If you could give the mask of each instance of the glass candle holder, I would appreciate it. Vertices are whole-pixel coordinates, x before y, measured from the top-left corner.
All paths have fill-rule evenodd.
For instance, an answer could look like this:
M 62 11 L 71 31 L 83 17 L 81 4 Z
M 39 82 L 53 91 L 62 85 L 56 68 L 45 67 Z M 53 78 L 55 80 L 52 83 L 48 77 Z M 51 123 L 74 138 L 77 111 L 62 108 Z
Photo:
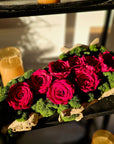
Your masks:
M 0 67 L 2 80 L 3 85 L 6 86 L 8 82 L 15 78 L 24 74 L 23 62 L 22 61 L 21 57 L 14 55 L 16 56 L 4 57 L 5 58 L 1 59 L 0 63 Z
M 5 57 L 6 57 L 15 56 L 13 55 L 21 56 L 21 52 L 19 48 L 13 47 L 6 47 L 4 48 L 0 48 L 0 60 Z
M 93 135 L 92 139 L 92 143 L 90 144 L 114 144 L 114 135 L 110 132 L 106 130 L 97 130 Z
M 15 55 L 20 57 L 21 56 L 21 52 L 19 48 L 13 47 L 6 47 L 4 48 L 0 48 L 0 61 L 5 57 L 10 57 L 15 56 Z
M 41 4 L 49 4 L 56 3 L 60 2 L 60 0 L 38 0 L 38 3 Z

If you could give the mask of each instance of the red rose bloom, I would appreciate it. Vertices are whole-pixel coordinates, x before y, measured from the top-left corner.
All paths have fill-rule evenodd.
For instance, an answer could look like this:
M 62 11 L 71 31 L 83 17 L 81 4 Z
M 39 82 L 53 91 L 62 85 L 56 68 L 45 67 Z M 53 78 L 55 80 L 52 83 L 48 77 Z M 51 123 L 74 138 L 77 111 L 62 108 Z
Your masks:
M 114 72 L 114 56 L 111 55 L 109 51 L 105 51 L 102 55 L 100 52 L 99 56 L 99 60 L 101 65 L 101 68 L 102 72 L 107 72 L 111 71 Z
M 68 59 L 69 63 L 71 67 L 77 69 L 77 70 L 82 69 L 85 64 L 84 61 L 83 57 L 81 57 L 74 55 L 76 56 L 70 57 Z
M 64 104 L 64 105 L 68 103 L 68 101 L 72 99 L 75 89 L 74 90 L 74 85 L 71 84 L 68 80 L 62 79 L 61 80 L 57 79 L 58 80 L 55 80 L 49 88 L 47 92 L 47 98 L 55 104 Z
M 101 70 L 100 63 L 98 59 L 94 56 L 84 56 L 86 55 L 83 56 L 85 63 L 87 68 L 87 65 L 91 66 L 91 69 L 94 70 L 96 71 L 94 72 L 100 72 Z
M 92 68 L 90 66 L 90 69 L 88 69 L 86 68 L 80 71 L 76 71 L 76 76 L 75 80 L 77 83 L 79 87 L 82 91 L 86 93 L 92 91 L 96 90 L 96 89 L 100 82 L 100 79 L 98 79 L 98 75 L 94 72 L 96 71 L 89 70 Z
M 28 82 L 33 89 L 34 89 L 37 94 L 45 94 L 46 93 L 48 88 L 50 85 L 52 80 L 52 76 L 45 70 L 38 69 L 38 70 L 34 72 L 31 76 L 30 80 Z
M 55 62 L 50 62 L 48 66 L 49 67 L 49 71 L 51 74 L 52 75 L 57 78 L 62 79 L 60 78 L 65 78 L 70 74 L 71 70 L 69 64 L 69 62 L 67 61 L 58 60 Z
M 16 84 L 11 86 L 9 90 L 8 96 L 6 100 L 8 102 L 9 106 L 13 107 L 14 109 L 15 110 L 26 109 L 30 108 L 33 101 L 33 94 L 30 89 L 30 86 L 25 82 L 20 82 Z

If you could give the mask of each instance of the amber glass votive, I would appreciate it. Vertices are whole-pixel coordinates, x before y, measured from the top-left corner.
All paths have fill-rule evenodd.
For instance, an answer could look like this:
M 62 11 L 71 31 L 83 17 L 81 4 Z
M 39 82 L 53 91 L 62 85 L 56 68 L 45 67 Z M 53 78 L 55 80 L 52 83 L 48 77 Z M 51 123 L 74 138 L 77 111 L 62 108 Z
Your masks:
M 21 56 L 21 52 L 19 48 L 13 47 L 9 46 L 11 47 L 0 48 L 0 60 L 5 57 L 13 56 L 16 55 Z
M 114 144 L 114 135 L 110 132 L 106 130 L 97 130 L 93 135 L 92 139 L 92 143 L 90 144 Z
M 41 4 L 49 4 L 56 3 L 60 2 L 60 0 L 38 0 L 38 3 Z
M 21 52 L 19 48 L 13 47 L 6 47 L 4 48 L 0 48 L 0 63 L 1 61 L 4 57 L 11 57 L 16 55 L 17 56 L 21 56 Z
M 4 86 L 6 86 L 8 82 L 15 78 L 24 74 L 24 72 L 23 63 L 21 57 L 14 55 L 16 56 L 9 57 L 5 57 L 1 60 L 0 65 L 1 72 L 2 82 Z

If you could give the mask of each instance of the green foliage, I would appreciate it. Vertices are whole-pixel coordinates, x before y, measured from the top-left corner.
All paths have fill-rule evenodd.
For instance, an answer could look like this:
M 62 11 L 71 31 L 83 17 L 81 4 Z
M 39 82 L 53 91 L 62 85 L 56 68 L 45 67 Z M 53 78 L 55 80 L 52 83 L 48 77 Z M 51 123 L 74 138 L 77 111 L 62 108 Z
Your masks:
M 12 85 L 17 83 L 17 80 L 16 79 L 12 79 L 11 82 Z
M 71 107 L 75 108 L 79 108 L 81 106 L 79 98 L 76 96 L 74 96 L 70 101 L 69 103 Z
M 25 79 L 24 76 L 20 76 L 17 80 L 19 81 L 17 82 L 24 82 Z
M 68 116 L 62 117 L 61 115 L 61 119 L 65 122 L 71 121 L 75 120 L 77 116 L 80 116 L 78 114 L 74 114 L 70 116 Z
M 30 69 L 32 70 L 28 70 L 28 71 L 24 73 L 23 77 L 26 79 L 29 79 L 34 71 L 35 70 Z
M 47 107 L 51 108 L 58 109 L 58 105 L 55 104 L 48 100 L 47 103 L 48 101 L 47 106 Z
M 63 60 L 67 59 L 68 55 L 69 54 L 66 54 L 62 53 L 59 57 L 59 59 Z
M 111 72 L 103 72 L 103 75 L 106 77 L 110 77 L 111 76 Z
M 12 79 L 9 83 L 8 81 L 7 87 L 11 87 L 12 85 L 17 83 L 18 82 L 17 79 Z
M 86 48 L 83 46 L 78 46 L 80 47 L 76 47 L 69 52 L 70 55 L 74 55 L 81 56 L 84 54 L 85 54 L 89 55 L 90 53 L 87 48 Z
M 1 90 L 1 92 L 5 94 L 6 92 L 7 94 L 9 90 L 8 87 L 3 87 Z
M 1 94 L 0 92 L 0 102 L 4 101 L 7 97 L 7 95 L 5 94 Z
M 102 96 L 103 93 L 108 91 L 109 89 L 110 91 L 110 86 L 108 82 L 106 82 L 104 83 L 98 87 L 98 90 L 100 90 Z
M 97 52 L 98 50 L 97 46 L 95 45 L 90 45 L 89 48 L 91 52 Z
M 8 87 L 3 87 L 5 88 L 0 87 L 0 102 L 4 101 L 6 99 L 8 91 Z
M 22 110 L 18 110 L 17 113 L 17 115 L 22 115 L 23 111 Z
M 73 49 L 69 52 L 70 55 L 74 55 L 74 54 L 78 56 L 82 56 L 81 55 L 82 48 L 81 47 L 77 47 Z
M 59 113 L 64 110 L 69 108 L 69 105 L 64 105 L 60 104 L 57 111 Z
M 89 98 L 88 102 L 92 102 L 94 99 L 94 94 L 92 93 L 88 93 Z
M 18 122 L 26 121 L 28 118 L 28 113 L 27 112 L 23 112 L 20 118 L 16 119 Z
M 107 79 L 107 81 L 98 87 L 98 91 L 99 89 L 102 95 L 105 91 L 106 92 L 111 89 L 114 88 L 114 72 L 103 72 L 103 74 Z
M 108 81 L 110 85 L 110 88 L 114 88 L 114 72 L 103 72 L 103 74 L 106 78 L 107 76 Z
M 104 46 L 101 46 L 100 48 L 100 52 L 103 53 L 107 50 Z
M 84 54 L 85 55 L 90 55 L 90 52 L 89 51 L 85 51 Z
M 8 129 L 8 134 L 11 136 L 9 137 L 13 137 L 13 134 L 12 129 Z
M 44 101 L 43 100 L 41 97 L 37 102 L 38 103 L 34 104 L 31 108 L 37 113 L 39 113 L 44 117 L 48 117 L 53 115 L 56 111 L 54 108 L 48 107 L 47 103 Z
M 7 87 L 11 87 L 12 85 L 12 81 L 11 81 L 7 83 Z

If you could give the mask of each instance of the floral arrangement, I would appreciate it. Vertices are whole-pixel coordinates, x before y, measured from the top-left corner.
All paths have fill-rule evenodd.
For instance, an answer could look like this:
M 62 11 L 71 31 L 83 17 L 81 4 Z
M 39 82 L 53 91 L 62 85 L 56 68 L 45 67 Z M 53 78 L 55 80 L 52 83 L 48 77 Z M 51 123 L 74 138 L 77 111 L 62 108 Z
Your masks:
M 20 122 L 25 121 L 29 118 L 30 114 L 34 112 L 38 114 L 38 116 L 43 117 L 50 117 L 57 113 L 59 116 L 60 120 L 65 121 L 69 121 L 76 120 L 76 117 L 79 117 L 79 113 L 73 112 L 72 110 L 76 110 L 81 108 L 85 104 L 87 104 L 100 97 L 106 92 L 114 88 L 114 53 L 108 51 L 105 47 L 101 46 L 91 45 L 87 47 L 83 46 L 76 47 L 66 53 L 62 53 L 57 61 L 50 62 L 48 66 L 42 69 L 34 70 L 30 70 L 26 72 L 21 76 L 9 82 L 6 87 L 1 87 L 0 92 L 0 114 L 2 114 L 2 117 L 0 117 L 0 128 L 7 124 L 9 124 L 15 120 Z M 62 114 L 65 112 L 65 115 Z M 83 108 L 82 111 L 83 114 Z

